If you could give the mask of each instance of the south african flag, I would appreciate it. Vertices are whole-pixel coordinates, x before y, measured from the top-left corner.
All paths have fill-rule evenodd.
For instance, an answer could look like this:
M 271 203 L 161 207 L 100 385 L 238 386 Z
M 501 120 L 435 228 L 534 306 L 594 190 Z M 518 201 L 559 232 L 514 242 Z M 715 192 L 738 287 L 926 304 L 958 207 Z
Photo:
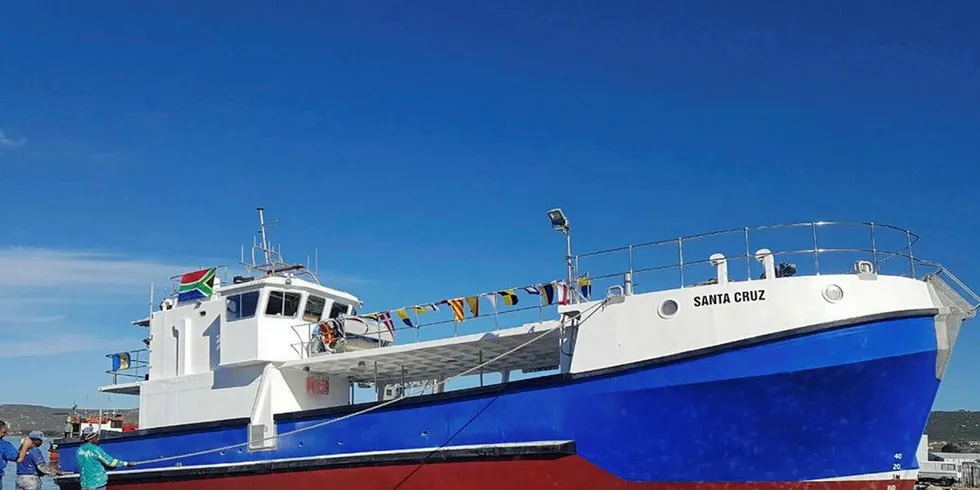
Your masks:
M 178 303 L 183 302 L 191 301 L 202 298 L 209 298 L 212 294 L 216 268 L 210 268 L 184 274 L 180 277 L 180 282 L 178 299 Z

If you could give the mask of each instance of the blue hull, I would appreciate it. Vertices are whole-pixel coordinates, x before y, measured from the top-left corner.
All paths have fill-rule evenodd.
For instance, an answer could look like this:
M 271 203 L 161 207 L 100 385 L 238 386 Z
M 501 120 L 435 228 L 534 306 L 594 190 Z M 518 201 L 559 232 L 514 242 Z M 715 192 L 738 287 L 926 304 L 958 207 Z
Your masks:
M 438 395 L 430 401 L 412 399 L 324 427 L 281 438 L 277 450 L 251 453 L 244 448 L 180 459 L 181 466 L 254 461 L 362 452 L 433 447 L 566 440 L 574 441 L 578 456 L 624 480 L 654 482 L 789 482 L 917 468 L 915 453 L 939 386 L 935 376 L 936 342 L 932 316 L 877 321 L 709 355 L 665 365 L 638 366 L 616 373 L 538 378 L 498 387 Z M 181 431 L 147 431 L 102 442 L 111 455 L 132 461 L 184 454 L 245 442 L 246 426 L 238 424 Z M 322 415 L 290 414 L 276 420 L 280 434 L 338 417 L 337 411 Z M 62 468 L 72 470 L 77 443 L 60 446 Z M 148 467 L 174 467 L 173 460 Z

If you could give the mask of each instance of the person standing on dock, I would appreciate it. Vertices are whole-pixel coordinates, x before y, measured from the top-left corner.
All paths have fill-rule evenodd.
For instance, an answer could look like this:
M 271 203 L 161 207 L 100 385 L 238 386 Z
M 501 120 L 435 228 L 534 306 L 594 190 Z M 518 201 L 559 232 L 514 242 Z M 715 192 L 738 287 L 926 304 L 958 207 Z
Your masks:
M 19 458 L 16 470 L 17 475 L 16 486 L 17 490 L 39 490 L 41 487 L 41 475 L 55 476 L 59 476 L 65 473 L 50 466 L 45 459 L 39 447 L 43 444 L 44 436 L 41 431 L 32 431 L 25 442 L 26 447 L 22 447 L 21 453 L 25 453 L 23 457 Z
M 136 463 L 121 461 L 111 456 L 98 446 L 100 432 L 90 425 L 82 429 L 82 437 L 85 442 L 78 449 L 76 455 L 76 464 L 79 474 L 80 485 L 82 490 L 104 490 L 108 482 L 108 477 L 105 467 L 116 468 L 120 466 L 133 467 Z

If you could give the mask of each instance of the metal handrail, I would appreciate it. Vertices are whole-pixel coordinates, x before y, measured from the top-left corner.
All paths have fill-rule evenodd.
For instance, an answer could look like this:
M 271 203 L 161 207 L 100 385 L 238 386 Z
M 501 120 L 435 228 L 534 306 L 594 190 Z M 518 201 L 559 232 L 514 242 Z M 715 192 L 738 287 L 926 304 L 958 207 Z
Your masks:
M 751 234 L 755 232 L 799 228 L 810 228 L 810 247 L 773 252 L 774 255 L 789 255 L 812 254 L 814 259 L 814 273 L 820 275 L 819 255 L 825 253 L 836 253 L 845 252 L 870 254 L 876 269 L 884 262 L 897 256 L 903 256 L 909 259 L 909 275 L 915 276 L 915 265 L 921 261 L 915 258 L 913 250 L 920 237 L 909 230 L 888 224 L 871 222 L 833 221 L 815 221 L 734 228 L 622 246 L 574 255 L 574 260 L 577 269 L 581 267 L 582 259 L 597 257 L 623 252 L 629 253 L 628 269 L 620 271 L 592 276 L 594 278 L 607 278 L 620 275 L 626 272 L 635 273 L 678 269 L 681 281 L 679 287 L 687 287 L 684 277 L 685 268 L 694 265 L 709 263 L 709 259 L 686 260 L 684 256 L 684 245 L 699 240 L 738 234 L 742 240 L 743 252 L 727 259 L 744 259 L 750 276 L 754 254 L 749 246 Z M 869 228 L 869 248 L 836 248 L 820 247 L 817 229 L 833 227 L 860 226 Z M 676 247 L 678 258 L 676 262 L 636 269 L 634 262 L 634 253 L 640 249 L 670 246 Z M 900 233 L 906 239 L 901 249 L 881 249 L 878 245 L 878 234 L 882 229 Z M 886 258 L 880 258 L 878 254 L 886 254 Z
M 623 253 L 627 255 L 625 268 L 609 272 L 588 270 L 592 282 L 624 277 L 628 272 L 632 281 L 640 274 L 678 270 L 679 282 L 674 286 L 655 288 L 660 290 L 689 287 L 685 277 L 685 270 L 709 265 L 711 261 L 706 254 L 700 258 L 692 260 L 685 258 L 685 244 L 690 257 L 690 248 L 703 239 L 734 236 L 740 243 L 741 253 L 726 258 L 730 263 L 745 260 L 745 280 L 756 280 L 752 272 L 763 266 L 754 264 L 756 255 L 750 247 L 753 236 L 765 231 L 782 230 L 798 230 L 805 233 L 805 245 L 797 241 L 796 246 L 770 247 L 773 257 L 812 256 L 812 273 L 802 273 L 798 275 L 819 275 L 833 269 L 835 265 L 835 256 L 846 254 L 866 256 L 878 273 L 884 264 L 892 264 L 896 258 L 907 262 L 907 268 L 898 276 L 916 277 L 918 268 L 928 268 L 933 273 L 945 274 L 980 306 L 980 297 L 973 292 L 941 265 L 915 257 L 914 247 L 920 239 L 918 235 L 904 228 L 882 223 L 857 221 L 813 221 L 725 229 L 668 239 L 652 241 L 572 255 L 575 270 L 581 273 L 583 260 Z M 821 238 L 819 231 L 833 227 L 866 228 L 867 245 L 842 247 Z M 667 263 L 651 264 L 640 264 L 635 253 L 645 248 L 676 247 L 676 260 Z M 416 317 L 415 328 L 404 326 L 394 317 L 396 333 L 412 329 L 418 342 L 420 329 L 454 323 L 453 336 L 459 335 L 458 325 L 452 318 L 420 323 Z M 306 357 L 313 330 L 318 323 L 305 323 L 293 326 L 301 341 L 293 347 L 301 356 Z M 497 318 L 501 315 L 538 309 L 538 321 L 545 319 L 544 309 L 556 306 L 540 304 L 494 311 L 485 316 L 493 317 L 493 330 L 498 329 L 500 324 Z M 882 244 L 889 239 L 900 241 L 896 245 Z M 306 327 L 306 338 L 295 329 Z M 568 286 L 578 294 L 577 285 Z M 475 319 L 467 318 L 467 322 Z
M 419 333 L 424 326 L 428 328 L 453 324 L 454 328 L 453 336 L 459 336 L 459 325 L 465 322 L 484 321 L 489 318 L 493 319 L 494 327 L 488 331 L 498 330 L 500 325 L 499 316 L 537 311 L 537 321 L 544 321 L 544 311 L 556 306 L 555 304 L 549 305 L 539 304 L 535 305 L 509 308 L 503 311 L 497 310 L 485 315 L 476 318 L 468 317 L 462 322 L 456 322 L 453 318 L 427 322 L 416 322 L 415 327 L 409 327 L 405 325 L 398 319 L 392 319 L 395 324 L 394 333 L 410 331 L 414 333 L 413 343 L 419 341 Z M 325 321 L 318 322 L 305 322 L 289 326 L 300 339 L 300 342 L 291 344 L 292 349 L 304 359 L 310 355 L 309 348 L 314 330 Z M 388 330 L 382 325 L 376 330 L 369 330 L 366 335 L 380 335 Z M 304 328 L 306 332 L 306 336 L 299 332 Z M 486 332 L 485 329 L 474 333 Z M 342 337 L 346 340 L 346 334 Z M 380 341 L 377 347 L 381 347 Z
M 121 377 L 129 379 L 143 380 L 149 371 L 149 349 L 143 349 L 138 349 L 125 352 L 130 355 L 129 366 L 124 369 L 114 370 L 110 369 L 105 371 L 107 375 L 111 376 L 113 385 L 118 384 L 118 378 Z M 123 352 L 117 352 L 110 354 L 106 354 L 107 359 L 115 355 Z M 145 357 L 140 355 L 145 353 Z

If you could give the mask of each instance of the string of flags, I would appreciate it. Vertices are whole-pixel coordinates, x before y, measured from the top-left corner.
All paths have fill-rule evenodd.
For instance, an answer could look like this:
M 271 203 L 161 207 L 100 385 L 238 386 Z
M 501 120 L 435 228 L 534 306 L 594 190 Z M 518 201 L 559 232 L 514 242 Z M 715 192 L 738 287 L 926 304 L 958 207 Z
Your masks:
M 438 305 L 446 305 L 452 310 L 454 323 L 466 320 L 466 308 L 471 313 L 470 318 L 480 317 L 480 298 L 486 298 L 496 312 L 498 296 L 505 306 L 517 306 L 521 301 L 516 291 L 522 291 L 530 296 L 539 296 L 539 306 L 556 304 L 563 305 L 569 303 L 569 289 L 566 281 L 551 281 L 551 282 L 506 289 L 462 297 L 445 299 L 438 302 L 412 306 L 393 310 L 403 324 L 411 328 L 418 328 L 407 313 L 412 310 L 417 316 L 428 313 L 441 311 Z M 319 334 L 326 344 L 330 344 L 345 336 L 346 321 L 354 321 L 367 325 L 362 318 L 368 318 L 384 325 L 394 340 L 395 327 L 390 310 L 356 316 L 340 317 L 321 322 L 318 326 Z M 213 294 L 216 271 L 216 266 L 180 275 L 178 303 L 186 302 L 209 297 Z M 587 274 L 576 279 L 581 296 L 588 300 L 591 296 L 591 280 Z M 117 354 L 112 357 L 113 370 L 127 369 L 131 363 L 128 354 Z
M 566 281 L 551 281 L 551 282 L 489 292 L 469 296 L 446 299 L 436 302 L 361 315 L 362 317 L 374 320 L 384 325 L 393 338 L 395 334 L 395 325 L 392 319 L 393 312 L 405 326 L 412 328 L 419 328 L 413 322 L 409 315 L 410 311 L 415 313 L 417 317 L 422 314 L 441 311 L 439 305 L 444 305 L 449 307 L 453 314 L 453 322 L 463 322 L 467 317 L 466 312 L 468 308 L 471 318 L 476 318 L 480 316 L 480 298 L 486 298 L 496 312 L 499 299 L 505 306 L 517 306 L 521 301 L 516 291 L 523 291 L 526 295 L 539 297 L 538 303 L 542 306 L 556 304 L 563 305 L 569 303 L 569 289 Z M 582 296 L 587 300 L 591 297 L 591 279 L 587 275 L 577 278 L 577 285 Z M 330 320 L 324 324 L 331 324 L 335 320 Z M 350 320 L 358 317 L 346 317 Z

